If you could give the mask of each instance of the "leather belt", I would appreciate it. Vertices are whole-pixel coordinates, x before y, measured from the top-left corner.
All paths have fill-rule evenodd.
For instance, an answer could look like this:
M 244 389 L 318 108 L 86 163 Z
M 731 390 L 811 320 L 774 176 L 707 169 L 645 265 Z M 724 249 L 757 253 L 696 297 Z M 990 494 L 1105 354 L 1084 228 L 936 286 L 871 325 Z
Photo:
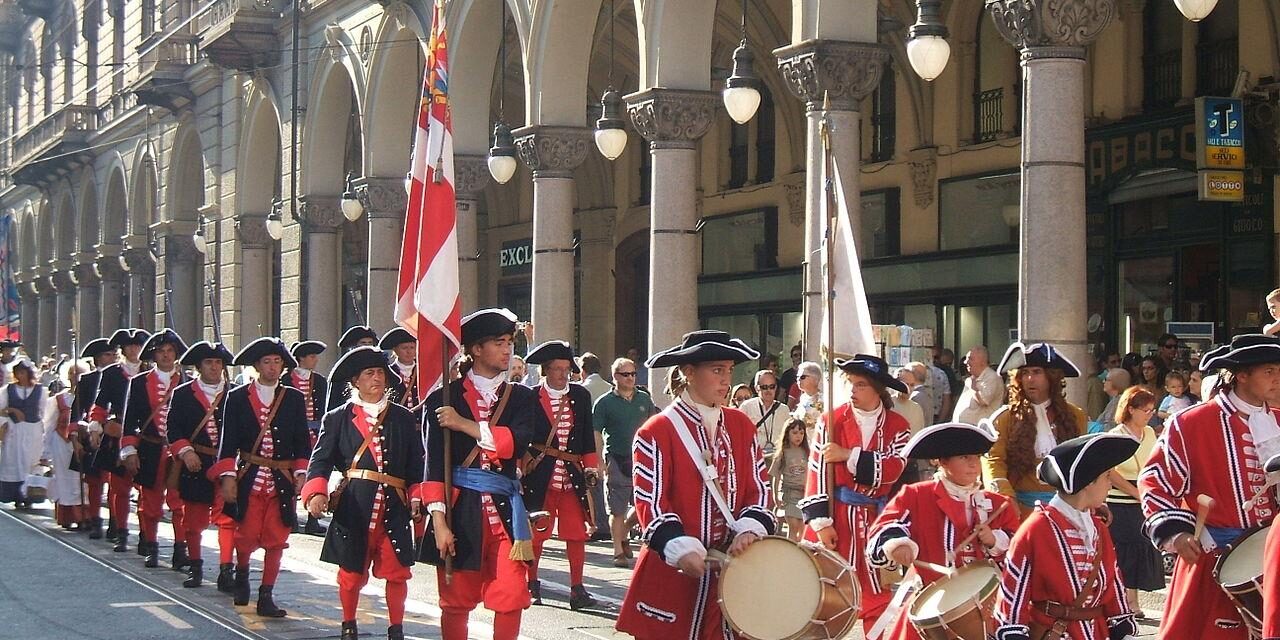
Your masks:
M 1087 621 L 1105 618 L 1105 613 L 1103 608 L 1099 606 L 1089 607 L 1076 607 L 1053 601 L 1033 601 L 1032 605 L 1034 609 L 1054 619 L 1072 621 Z
M 266 458 L 261 456 L 243 451 L 241 451 L 241 457 L 247 464 L 261 466 L 283 472 L 287 474 L 292 470 L 292 462 L 288 460 L 278 460 Z
M 394 488 L 401 501 L 406 507 L 409 503 L 406 494 L 406 483 L 403 479 L 376 471 L 365 469 L 349 469 L 345 475 L 347 479 L 359 479 L 374 482 Z
M 141 434 L 137 437 L 142 441 L 151 444 L 166 445 L 167 441 L 164 437 L 154 436 L 143 434 Z
M 216 458 L 219 454 L 218 449 L 203 445 L 193 443 L 192 446 L 193 450 L 200 454 L 214 457 Z
M 529 446 L 538 452 L 542 456 L 548 456 L 573 464 L 579 464 L 583 457 L 581 454 L 575 454 L 554 447 L 550 447 L 540 443 L 534 443 Z

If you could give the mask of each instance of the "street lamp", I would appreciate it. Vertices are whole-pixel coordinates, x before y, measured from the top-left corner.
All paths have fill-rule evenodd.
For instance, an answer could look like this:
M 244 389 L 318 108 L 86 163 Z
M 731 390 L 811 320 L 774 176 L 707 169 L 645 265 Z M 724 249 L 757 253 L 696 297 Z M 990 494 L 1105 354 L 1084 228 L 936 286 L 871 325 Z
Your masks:
M 616 90 L 611 85 L 601 97 L 602 115 L 597 121 L 594 136 L 595 144 L 602 155 L 611 161 L 619 157 L 625 149 L 628 138 L 621 115 L 621 98 Z
M 510 129 L 503 121 L 499 120 L 495 123 L 493 131 L 493 143 L 487 161 L 488 168 L 494 180 L 499 184 L 505 184 L 511 179 L 517 168 L 516 154 L 513 136 Z
M 271 212 L 268 215 L 265 222 L 267 234 L 274 241 L 278 241 L 282 238 L 283 232 L 283 227 L 281 215 L 281 211 L 283 204 L 282 200 L 278 199 L 273 201 Z
M 1175 5 L 1185 18 L 1193 22 L 1199 22 L 1208 16 L 1214 9 L 1219 0 L 1174 0 Z
M 207 251 L 207 244 L 204 232 L 205 218 L 202 216 L 195 231 L 194 232 L 192 238 L 193 247 L 199 254 L 204 255 Z
M 749 121 L 755 114 L 761 101 L 761 96 L 758 88 L 760 81 L 753 68 L 754 57 L 749 48 L 746 29 L 747 9 L 747 1 L 742 1 L 742 17 L 740 30 L 741 38 L 739 46 L 733 51 L 733 65 L 730 77 L 726 79 L 722 97 L 726 110 L 734 121 L 741 125 Z
M 941 0 L 916 0 L 918 20 L 909 30 L 909 38 L 906 45 L 907 56 L 914 71 L 924 80 L 932 81 L 942 73 L 948 62 L 951 48 L 946 40 L 948 31 L 941 17 Z
M 344 192 L 341 197 L 340 208 L 345 218 L 349 221 L 354 222 L 358 220 L 363 213 L 363 206 L 360 202 L 355 192 L 353 184 L 354 180 L 354 173 L 347 173 Z

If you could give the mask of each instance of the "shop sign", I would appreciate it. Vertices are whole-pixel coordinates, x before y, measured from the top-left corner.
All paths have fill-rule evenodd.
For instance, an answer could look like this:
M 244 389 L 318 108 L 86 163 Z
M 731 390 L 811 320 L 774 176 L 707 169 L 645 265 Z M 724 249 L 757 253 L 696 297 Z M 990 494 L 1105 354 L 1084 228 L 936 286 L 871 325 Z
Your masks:
M 1161 167 L 1185 167 L 1190 169 L 1196 159 L 1197 127 L 1191 120 L 1191 113 L 1183 112 L 1166 118 L 1146 119 L 1087 129 L 1086 134 L 1088 185 L 1090 189 L 1106 188 L 1117 179 L 1126 177 L 1142 169 Z
M 1245 169 L 1243 103 L 1241 99 L 1214 97 L 1199 97 L 1195 103 L 1198 132 L 1197 141 L 1197 168 L 1203 170 L 1207 169 L 1222 170 L 1241 170 Z
M 500 274 L 506 276 L 531 273 L 533 261 L 532 237 L 503 242 L 499 256 Z
M 1199 171 L 1199 199 L 1203 201 L 1228 202 L 1242 202 L 1244 198 L 1245 184 L 1244 173 L 1240 171 Z

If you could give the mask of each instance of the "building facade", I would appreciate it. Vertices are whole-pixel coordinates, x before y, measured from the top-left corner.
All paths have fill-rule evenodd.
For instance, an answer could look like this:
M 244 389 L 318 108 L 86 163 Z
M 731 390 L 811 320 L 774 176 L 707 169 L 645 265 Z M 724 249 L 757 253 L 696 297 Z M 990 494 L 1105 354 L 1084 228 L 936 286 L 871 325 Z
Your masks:
M 860 168 L 845 180 L 874 321 L 933 329 L 940 347 L 1007 346 L 1017 325 L 1022 120 L 1019 53 L 1000 36 L 979 1 L 949 0 L 943 6 L 953 57 L 937 81 L 921 81 L 906 62 L 905 39 L 916 10 L 909 0 L 752 0 L 744 22 L 739 3 L 704 0 L 451 0 L 447 3 L 459 238 L 465 308 L 502 303 L 534 322 L 536 339 L 564 338 L 605 356 L 666 345 L 696 326 L 728 329 L 767 352 L 784 354 L 803 336 L 815 286 L 804 265 L 821 235 L 820 125 L 829 124 L 838 163 Z M 73 337 L 88 338 L 124 326 L 172 326 L 188 339 L 221 337 L 235 348 L 264 333 L 332 342 L 348 324 L 390 328 L 408 169 L 431 11 L 429 2 L 337 0 L 0 0 L 0 83 L 3 87 L 0 210 L 15 219 L 14 268 L 20 288 L 23 338 L 31 352 L 70 351 Z M 1280 141 L 1280 6 L 1269 0 L 1222 0 L 1207 21 L 1189 24 L 1167 0 L 1079 0 L 1112 13 L 1085 62 L 1088 342 L 1095 348 L 1147 351 L 1169 322 L 1211 323 L 1218 339 L 1265 323 L 1263 296 L 1276 282 L 1276 181 Z M 1245 97 L 1248 169 L 1244 204 L 1212 204 L 1196 200 L 1194 97 L 1236 93 Z M 755 118 L 739 126 L 727 116 L 718 94 L 744 37 L 754 54 L 763 98 Z M 601 95 L 610 85 L 626 96 L 630 142 L 616 162 L 603 159 L 590 141 Z M 521 167 L 509 183 L 495 184 L 484 166 L 494 121 L 501 119 L 515 129 Z M 348 190 L 359 194 L 363 215 L 348 221 L 338 203 Z M 272 215 L 283 222 L 279 240 L 266 233 Z

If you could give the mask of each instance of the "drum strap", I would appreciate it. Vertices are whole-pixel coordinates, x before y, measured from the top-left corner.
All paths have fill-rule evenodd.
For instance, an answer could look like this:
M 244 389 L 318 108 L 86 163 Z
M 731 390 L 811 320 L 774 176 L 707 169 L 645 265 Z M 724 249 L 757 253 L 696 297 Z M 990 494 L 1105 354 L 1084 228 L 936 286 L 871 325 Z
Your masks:
M 694 441 L 690 431 L 690 427 L 683 417 L 676 410 L 670 413 L 674 427 L 690 458 L 702 477 L 704 484 L 714 499 L 717 506 L 725 519 L 729 529 L 737 533 L 737 519 L 732 512 L 716 481 L 717 475 L 714 465 L 708 465 L 703 459 L 700 449 Z
M 908 597 L 920 588 L 922 583 L 913 566 L 902 582 L 900 582 L 893 598 L 888 606 L 866 634 L 866 640 L 879 640 L 889 626 L 895 623 L 901 614 L 903 605 Z

